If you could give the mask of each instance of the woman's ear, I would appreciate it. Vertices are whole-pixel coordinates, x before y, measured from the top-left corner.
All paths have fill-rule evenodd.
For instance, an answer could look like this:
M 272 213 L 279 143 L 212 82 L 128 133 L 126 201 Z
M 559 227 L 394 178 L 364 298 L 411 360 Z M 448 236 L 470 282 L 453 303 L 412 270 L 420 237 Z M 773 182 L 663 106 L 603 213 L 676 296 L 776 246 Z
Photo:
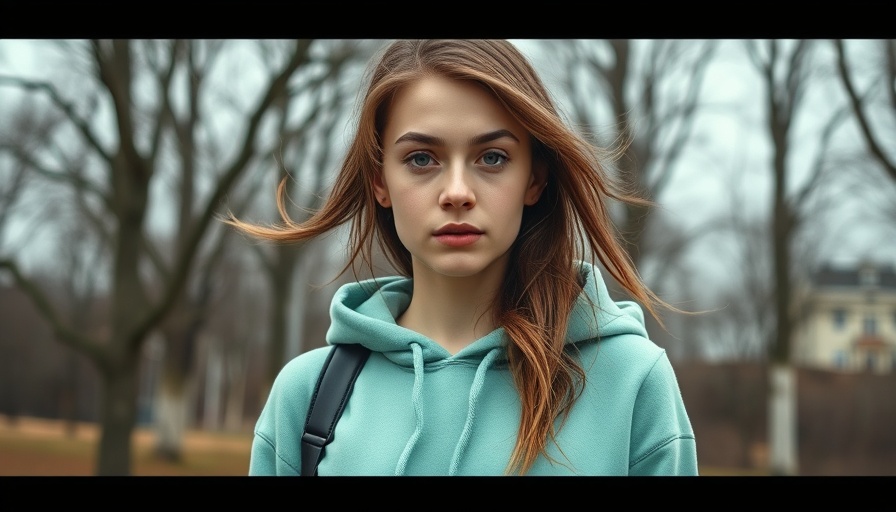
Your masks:
M 383 179 L 383 174 L 381 169 L 373 179 L 373 187 L 377 202 L 384 208 L 391 208 L 391 201 L 389 195 L 388 189 Z
M 547 184 L 547 163 L 539 159 L 535 159 L 532 164 L 532 171 L 524 200 L 524 205 L 531 206 L 538 202 L 540 196 Z

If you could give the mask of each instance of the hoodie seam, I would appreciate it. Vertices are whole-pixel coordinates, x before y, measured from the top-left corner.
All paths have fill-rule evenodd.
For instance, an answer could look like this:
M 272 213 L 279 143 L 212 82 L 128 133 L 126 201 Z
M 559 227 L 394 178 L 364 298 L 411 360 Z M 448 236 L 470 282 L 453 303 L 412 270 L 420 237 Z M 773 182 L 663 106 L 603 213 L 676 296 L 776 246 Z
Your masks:
M 275 445 L 263 432 L 259 431 L 255 431 L 255 435 L 266 443 L 273 451 L 276 457 L 281 461 L 292 469 L 297 473 L 300 473 L 299 469 L 298 469 L 281 455 L 277 449 Z
M 645 454 L 637 458 L 629 464 L 629 469 L 631 469 L 648 458 L 653 454 L 671 443 L 678 440 L 695 440 L 695 436 L 691 434 L 687 434 L 677 433 L 679 434 L 674 434 L 656 444 L 646 451 Z
M 612 320 L 608 321 L 608 322 L 601 326 L 598 321 L 598 330 L 600 331 L 604 331 L 615 323 L 620 320 L 629 317 L 624 313 L 616 314 L 606 309 L 602 308 L 599 306 L 596 308 L 601 312 L 607 314 L 608 316 L 612 316 Z M 606 336 L 606 334 L 602 334 L 599 332 L 597 336 Z M 619 333 L 622 334 L 632 334 L 630 333 Z
M 478 368 L 478 361 L 466 360 L 461 361 L 457 360 L 455 361 L 434 361 L 428 363 L 424 362 L 423 367 L 424 372 L 438 371 L 450 367 L 457 367 Z M 508 365 L 506 360 L 500 360 L 490 368 L 500 370 L 507 369 Z M 414 373 L 414 368 L 410 366 L 401 365 L 393 362 L 398 368 L 408 373 Z
M 633 468 L 638 464 L 642 462 L 654 453 L 671 443 L 677 440 L 690 439 L 695 439 L 695 435 L 691 434 L 678 432 L 679 433 L 672 434 L 650 446 L 644 454 L 635 458 L 629 465 L 629 469 Z M 636 396 L 636 400 L 640 395 L 644 384 L 652 373 L 656 366 L 666 353 L 665 348 L 661 350 L 641 381 Z

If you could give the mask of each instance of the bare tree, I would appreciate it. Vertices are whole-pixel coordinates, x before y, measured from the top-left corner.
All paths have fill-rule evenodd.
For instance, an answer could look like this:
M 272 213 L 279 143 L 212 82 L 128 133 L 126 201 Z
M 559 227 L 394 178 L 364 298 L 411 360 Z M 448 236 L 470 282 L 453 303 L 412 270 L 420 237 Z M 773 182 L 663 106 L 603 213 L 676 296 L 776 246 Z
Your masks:
M 616 171 L 642 195 L 656 202 L 664 192 L 684 151 L 692 137 L 695 118 L 700 108 L 701 90 L 706 70 L 718 46 L 716 41 L 636 40 L 618 39 L 550 43 L 555 53 L 568 66 L 562 87 L 568 97 L 574 122 L 597 138 L 596 142 L 604 146 L 625 143 Z M 619 228 L 632 261 L 640 268 L 643 260 L 649 256 L 645 237 L 653 208 L 637 205 L 625 205 L 619 215 Z M 665 249 L 655 243 L 651 246 L 661 255 Z M 673 246 L 681 241 L 669 240 Z M 602 96 L 594 91 L 604 91 Z
M 818 190 L 830 163 L 828 149 L 831 138 L 844 119 L 844 109 L 836 110 L 820 126 L 820 143 L 814 160 L 810 162 L 808 177 L 796 184 L 794 176 L 796 169 L 792 151 L 800 146 L 794 125 L 799 112 L 808 112 L 806 100 L 807 91 L 818 68 L 813 61 L 813 42 L 804 40 L 790 41 L 745 41 L 747 54 L 760 75 L 763 89 L 766 128 L 771 145 L 772 198 L 768 232 L 771 256 L 773 323 L 767 343 L 770 362 L 769 411 L 770 468 L 773 474 L 789 475 L 798 473 L 796 430 L 796 384 L 792 358 L 792 338 L 801 316 L 795 285 L 801 278 L 797 271 L 799 259 L 794 256 L 806 221 L 819 206 L 810 207 L 812 197 Z
M 864 90 L 861 90 L 854 77 L 857 58 L 849 57 L 845 43 L 841 40 L 833 40 L 837 55 L 837 70 L 842 84 L 848 96 L 850 107 L 871 158 L 876 161 L 892 180 L 896 181 L 896 154 L 893 143 L 894 137 L 893 128 L 896 121 L 896 40 L 886 40 L 872 41 L 870 51 L 864 52 L 868 63 L 873 64 L 873 68 L 860 70 L 871 76 Z
M 66 51 L 72 63 L 82 63 L 94 89 L 93 98 L 112 109 L 114 133 L 104 132 L 96 117 L 97 109 L 66 98 L 67 89 L 54 82 L 11 76 L 0 76 L 0 84 L 43 95 L 67 120 L 78 141 L 91 150 L 91 158 L 85 162 L 92 170 L 81 174 L 53 165 L 43 166 L 45 176 L 68 186 L 78 186 L 91 197 L 94 210 L 109 226 L 111 261 L 109 327 L 105 336 L 90 335 L 73 328 L 48 299 L 47 293 L 23 272 L 15 259 L 3 259 L 0 264 L 29 296 L 60 340 L 88 357 L 99 370 L 103 385 L 100 419 L 102 432 L 98 448 L 97 469 L 98 475 L 125 475 L 131 472 L 131 435 L 136 422 L 139 357 L 143 343 L 180 301 L 198 252 L 224 197 L 257 156 L 256 144 L 263 128 L 262 124 L 273 104 L 289 93 L 291 78 L 309 62 L 310 40 L 298 40 L 269 58 L 276 70 L 261 78 L 260 92 L 238 122 L 224 161 L 213 163 L 214 175 L 202 200 L 190 208 L 189 224 L 179 237 L 178 248 L 168 264 L 162 265 L 144 228 L 150 207 L 152 185 L 168 166 L 166 147 L 172 128 L 187 129 L 194 125 L 173 120 L 171 104 L 186 97 L 177 85 L 194 78 L 183 69 L 184 57 L 196 59 L 193 41 L 164 41 L 97 40 L 67 43 Z M 143 270 L 147 261 L 166 270 L 155 283 L 148 283 Z M 159 88 L 148 91 L 137 86 L 145 73 L 155 74 Z M 190 165 L 181 160 L 181 170 Z

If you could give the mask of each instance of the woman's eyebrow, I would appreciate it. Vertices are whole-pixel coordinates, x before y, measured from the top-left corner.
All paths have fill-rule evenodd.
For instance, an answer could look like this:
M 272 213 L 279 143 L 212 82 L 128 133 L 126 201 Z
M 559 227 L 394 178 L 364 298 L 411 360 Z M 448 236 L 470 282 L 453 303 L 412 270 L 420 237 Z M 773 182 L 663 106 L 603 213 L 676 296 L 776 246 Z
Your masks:
M 444 146 L 446 143 L 443 138 L 416 132 L 407 132 L 394 141 L 396 145 L 403 142 L 412 142 L 429 145 L 438 146 Z M 519 139 L 511 132 L 505 129 L 500 129 L 476 136 L 468 141 L 473 145 L 477 145 L 493 141 L 502 138 L 509 138 L 519 143 Z
M 477 145 L 493 141 L 502 138 L 510 138 L 519 143 L 519 140 L 513 133 L 506 129 L 500 129 L 477 136 L 471 139 L 470 144 Z
M 445 140 L 439 137 L 438 137 L 417 132 L 407 132 L 395 140 L 394 144 L 396 145 L 403 142 L 413 142 L 427 145 L 440 146 L 445 145 Z

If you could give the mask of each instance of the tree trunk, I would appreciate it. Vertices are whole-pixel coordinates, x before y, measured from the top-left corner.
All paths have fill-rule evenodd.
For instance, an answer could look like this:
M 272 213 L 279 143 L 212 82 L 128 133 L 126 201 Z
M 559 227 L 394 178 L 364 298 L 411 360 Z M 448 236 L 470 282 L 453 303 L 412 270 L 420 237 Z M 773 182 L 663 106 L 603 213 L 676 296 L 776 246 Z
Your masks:
M 262 403 L 266 402 L 272 385 L 284 364 L 287 344 L 286 336 L 289 332 L 289 315 L 298 314 L 291 301 L 295 270 L 300 252 L 295 246 L 278 246 L 275 251 L 275 261 L 273 269 L 268 274 L 271 286 L 271 303 L 269 312 L 270 340 L 264 380 L 260 389 L 260 398 Z
M 64 362 L 66 375 L 65 380 L 66 384 L 62 392 L 60 408 L 60 417 L 64 420 L 65 426 L 65 430 L 67 437 L 74 438 L 77 432 L 79 384 L 78 355 L 74 352 L 67 354 Z
M 793 78 L 803 64 L 803 42 L 799 41 L 792 54 L 786 80 L 780 85 L 775 84 L 774 73 L 775 65 L 774 58 L 779 48 L 776 42 L 771 42 L 770 51 L 773 60 L 765 68 L 768 87 L 767 99 L 768 111 L 767 124 L 772 144 L 773 197 L 771 226 L 773 275 L 775 284 L 775 329 L 770 352 L 769 422 L 770 472 L 776 475 L 795 475 L 797 470 L 796 380 L 791 358 L 793 329 L 792 314 L 792 270 L 791 247 L 795 226 L 794 210 L 788 199 L 789 186 L 788 182 L 791 127 L 799 96 L 797 85 L 801 84 Z
M 792 476 L 798 474 L 797 448 L 796 407 L 796 372 L 792 365 L 787 363 L 773 363 L 769 374 L 770 378 L 769 399 L 770 467 L 771 473 L 776 476 Z
M 224 386 L 222 357 L 220 349 L 214 343 L 206 344 L 205 357 L 202 358 L 205 366 L 205 378 L 202 405 L 202 425 L 205 430 L 215 431 L 220 430 L 221 424 L 221 391 Z
M 163 328 L 165 343 L 161 384 L 156 405 L 156 455 L 168 461 L 180 461 L 182 457 L 183 436 L 190 420 L 191 393 L 195 376 L 192 370 L 195 364 L 199 334 L 205 322 L 198 307 L 185 296 L 181 295 L 177 309 L 166 322 Z
M 225 407 L 224 424 L 226 430 L 232 432 L 243 431 L 244 416 L 243 412 L 245 404 L 246 388 L 247 380 L 244 360 L 240 367 L 228 372 L 228 381 L 227 388 L 229 392 L 226 397 Z M 236 363 L 228 363 L 227 367 L 230 368 Z
M 136 354 L 129 357 L 127 364 L 118 365 L 102 374 L 101 423 L 102 428 L 98 451 L 97 476 L 130 476 L 132 461 L 131 452 L 131 440 L 137 417 L 138 362 Z
M 188 426 L 193 372 L 190 371 L 194 363 L 199 326 L 196 320 L 192 319 L 186 327 L 173 326 L 166 329 L 166 349 L 164 355 L 163 374 L 156 404 L 156 455 L 168 461 L 180 461 L 182 457 L 183 435 Z
M 157 412 L 155 426 L 157 436 L 155 450 L 157 456 L 167 461 L 178 462 L 182 460 L 183 444 L 183 436 L 187 426 L 187 414 L 189 403 L 186 386 L 182 384 L 178 386 L 163 384 L 160 390 L 155 404 Z

